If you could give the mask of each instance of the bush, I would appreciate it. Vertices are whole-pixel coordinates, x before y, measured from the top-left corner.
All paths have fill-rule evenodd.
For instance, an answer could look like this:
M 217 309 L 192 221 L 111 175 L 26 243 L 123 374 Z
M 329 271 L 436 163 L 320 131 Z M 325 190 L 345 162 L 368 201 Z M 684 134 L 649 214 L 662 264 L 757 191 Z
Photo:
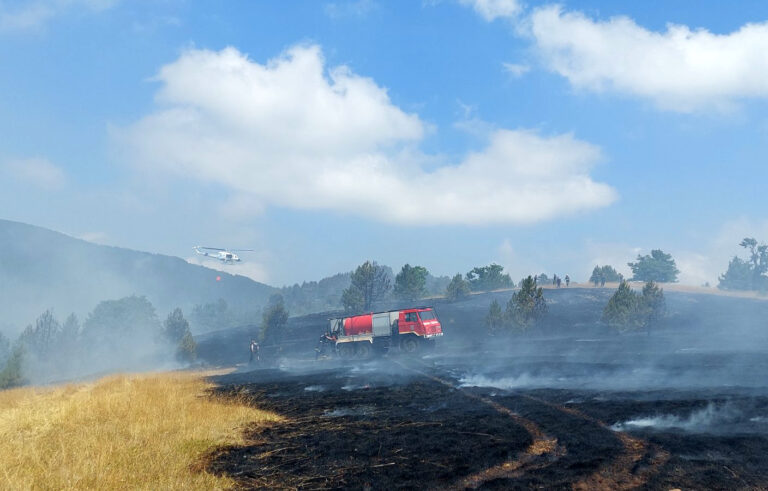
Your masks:
M 5 389 L 20 386 L 26 383 L 23 373 L 23 363 L 24 353 L 22 345 L 17 345 L 6 362 L 5 366 L 1 372 L 0 370 L 0 389 Z

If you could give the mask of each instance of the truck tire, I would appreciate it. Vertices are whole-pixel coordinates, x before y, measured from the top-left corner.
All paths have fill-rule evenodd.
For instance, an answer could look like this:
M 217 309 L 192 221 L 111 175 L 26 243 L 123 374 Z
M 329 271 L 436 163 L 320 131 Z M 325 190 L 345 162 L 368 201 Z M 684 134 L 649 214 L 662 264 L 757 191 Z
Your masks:
M 370 358 L 372 348 L 369 342 L 359 342 L 354 344 L 358 345 L 355 348 L 355 354 L 356 358 L 363 360 Z
M 418 350 L 418 342 L 416 338 L 412 335 L 408 335 L 402 339 L 400 345 L 401 351 L 408 353 L 416 353 Z
M 355 349 L 352 343 L 344 343 L 339 346 L 338 350 L 339 354 L 342 359 L 352 359 L 355 354 Z

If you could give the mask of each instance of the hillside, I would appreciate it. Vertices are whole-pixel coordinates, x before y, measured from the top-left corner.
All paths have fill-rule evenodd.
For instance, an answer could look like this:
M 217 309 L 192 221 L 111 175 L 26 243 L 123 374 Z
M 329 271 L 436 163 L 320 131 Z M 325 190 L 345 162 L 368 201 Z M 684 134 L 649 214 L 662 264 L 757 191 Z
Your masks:
M 278 290 L 242 276 L 237 276 L 190 264 L 180 258 L 94 244 L 43 228 L 0 219 L 0 313 L 0 330 L 14 334 L 46 309 L 51 308 L 62 318 L 72 311 L 83 318 L 101 300 L 114 299 L 133 294 L 144 295 L 155 305 L 161 318 L 172 308 L 179 306 L 188 311 L 195 304 L 210 302 L 223 298 L 232 306 L 244 308 L 257 308 L 266 303 L 268 296 Z

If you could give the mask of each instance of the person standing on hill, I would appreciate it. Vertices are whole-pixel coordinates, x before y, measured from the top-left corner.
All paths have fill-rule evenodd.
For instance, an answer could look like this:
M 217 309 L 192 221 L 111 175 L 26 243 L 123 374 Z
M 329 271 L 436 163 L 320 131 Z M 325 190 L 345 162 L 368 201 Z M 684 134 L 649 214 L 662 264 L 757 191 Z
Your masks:
M 565 279 L 566 287 L 569 287 L 570 282 L 570 278 L 568 274 L 566 274 Z

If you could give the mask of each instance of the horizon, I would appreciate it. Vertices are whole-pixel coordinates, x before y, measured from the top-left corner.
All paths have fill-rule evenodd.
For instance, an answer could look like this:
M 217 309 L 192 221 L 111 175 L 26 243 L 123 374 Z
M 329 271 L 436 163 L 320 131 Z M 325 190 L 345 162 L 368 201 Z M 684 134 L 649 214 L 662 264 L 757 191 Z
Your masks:
M 0 128 L 7 140 L 0 150 L 0 206 L 6 219 L 43 227 L 94 243 L 173 256 L 217 270 L 193 256 L 193 245 L 252 249 L 241 265 L 223 270 L 271 285 L 290 285 L 350 271 L 369 258 L 396 269 L 405 263 L 425 266 L 434 276 L 451 276 L 495 261 L 515 279 L 540 272 L 586 280 L 595 264 L 612 266 L 628 277 L 627 263 L 660 248 L 676 259 L 682 285 L 715 285 L 734 255 L 746 256 L 738 244 L 745 236 L 768 241 L 768 217 L 760 211 L 766 199 L 752 183 L 767 176 L 762 161 L 766 142 L 768 83 L 768 4 L 749 0 L 732 9 L 717 2 L 686 2 L 660 7 L 624 2 L 586 1 L 447 0 L 387 3 L 373 0 L 297 2 L 288 10 L 273 2 L 231 2 L 223 5 L 111 0 L 40 1 L 0 6 L 0 38 L 5 45 L 0 90 L 11 96 L 0 101 Z

